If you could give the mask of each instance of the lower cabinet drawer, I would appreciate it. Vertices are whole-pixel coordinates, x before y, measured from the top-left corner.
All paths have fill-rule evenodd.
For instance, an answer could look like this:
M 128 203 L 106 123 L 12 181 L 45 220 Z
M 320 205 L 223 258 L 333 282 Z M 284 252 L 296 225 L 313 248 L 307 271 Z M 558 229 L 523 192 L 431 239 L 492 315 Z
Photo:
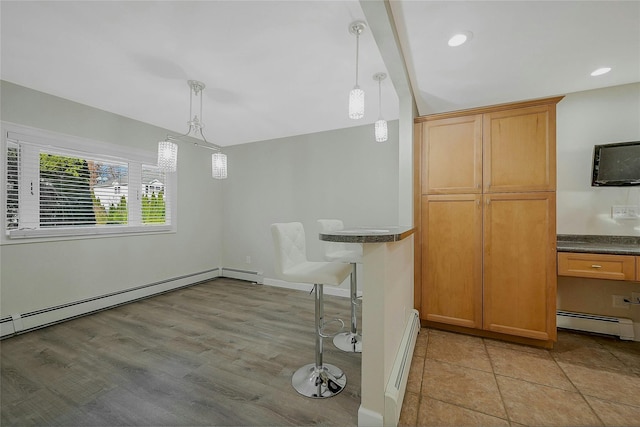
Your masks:
M 617 280 L 628 281 L 632 281 L 636 280 L 636 257 L 632 256 L 580 253 L 558 252 L 558 275 L 563 276 L 568 276 Z

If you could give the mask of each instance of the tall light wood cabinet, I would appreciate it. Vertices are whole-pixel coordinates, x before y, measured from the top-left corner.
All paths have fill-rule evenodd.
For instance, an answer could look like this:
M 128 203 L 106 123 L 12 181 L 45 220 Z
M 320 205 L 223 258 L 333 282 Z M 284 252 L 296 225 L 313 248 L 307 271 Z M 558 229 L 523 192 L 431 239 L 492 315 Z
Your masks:
M 545 191 L 556 191 L 555 122 L 555 104 L 540 106 L 517 108 L 483 114 L 483 192 L 490 193 Z
M 483 330 L 546 341 L 556 339 L 556 261 L 555 192 L 531 192 L 529 193 L 493 193 L 484 196 L 483 251 L 483 299 L 484 307 Z
M 555 138 L 555 105 L 562 97 L 416 118 L 416 134 L 421 139 L 415 146 L 419 160 L 416 164 L 416 216 L 419 228 L 415 259 L 420 263 L 416 277 L 419 300 L 415 302 L 422 319 L 429 324 L 453 327 L 486 336 L 507 337 L 511 336 L 542 342 L 547 346 L 556 339 L 555 313 L 556 309 Z
M 450 194 L 461 193 L 466 194 L 482 192 L 482 115 L 472 115 L 424 122 L 422 129 L 423 140 L 422 145 L 422 152 L 423 164 L 428 165 L 421 173 L 421 181 L 423 194 Z
M 425 231 L 423 235 L 421 267 L 423 277 L 421 310 L 422 318 L 430 321 L 439 322 L 470 328 L 482 328 L 482 227 L 482 194 L 455 194 L 453 195 L 430 195 L 422 197 L 422 226 Z

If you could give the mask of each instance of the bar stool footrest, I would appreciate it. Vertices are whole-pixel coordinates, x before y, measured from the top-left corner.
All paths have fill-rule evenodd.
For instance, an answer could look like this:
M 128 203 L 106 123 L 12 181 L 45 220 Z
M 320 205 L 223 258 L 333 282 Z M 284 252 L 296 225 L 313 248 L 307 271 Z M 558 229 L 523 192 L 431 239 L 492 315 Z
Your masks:
M 323 323 L 323 324 L 318 332 L 319 335 L 323 338 L 330 338 L 334 337 L 339 334 L 343 333 L 343 332 L 345 328 L 344 320 L 337 318 L 334 319 L 328 322 Z M 341 325 L 340 329 L 335 333 L 331 334 L 325 334 L 324 332 L 326 325 L 328 325 L 332 323 L 340 323 Z

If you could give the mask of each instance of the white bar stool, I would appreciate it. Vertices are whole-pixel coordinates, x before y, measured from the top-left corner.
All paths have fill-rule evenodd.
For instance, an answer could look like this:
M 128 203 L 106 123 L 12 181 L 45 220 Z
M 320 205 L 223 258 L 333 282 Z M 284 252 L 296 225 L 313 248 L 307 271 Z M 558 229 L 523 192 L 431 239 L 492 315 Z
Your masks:
M 351 318 L 350 331 L 337 334 L 333 340 L 335 346 L 345 352 L 362 353 L 362 336 L 357 331 L 357 307 L 359 303 L 357 295 L 357 263 L 362 263 L 362 245 L 336 242 L 324 242 L 323 244 L 325 252 L 325 259 L 328 261 L 337 261 L 351 264 L 352 269 L 350 285 L 351 313 Z M 343 221 L 335 219 L 321 219 L 317 221 L 320 224 L 322 232 L 330 232 L 344 229 Z
M 292 386 L 302 395 L 314 398 L 324 398 L 331 397 L 341 392 L 346 385 L 346 375 L 342 370 L 333 365 L 323 363 L 323 338 L 328 337 L 324 332 L 323 289 L 324 284 L 339 286 L 351 272 L 349 265 L 336 262 L 315 262 L 307 260 L 304 228 L 302 224 L 298 222 L 290 223 L 277 223 L 270 225 L 275 247 L 275 273 L 280 279 L 290 282 L 313 284 L 315 291 L 315 363 L 305 365 L 297 370 L 292 377 Z

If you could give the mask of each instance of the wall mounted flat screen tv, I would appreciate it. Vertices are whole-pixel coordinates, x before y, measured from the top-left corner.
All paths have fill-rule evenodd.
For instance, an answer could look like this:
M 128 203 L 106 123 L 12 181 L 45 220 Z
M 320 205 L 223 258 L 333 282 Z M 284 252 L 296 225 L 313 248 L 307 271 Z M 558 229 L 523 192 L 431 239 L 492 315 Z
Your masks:
M 599 145 L 595 145 L 594 150 L 592 172 L 592 186 L 623 186 L 640 185 L 640 141 L 628 142 Z

